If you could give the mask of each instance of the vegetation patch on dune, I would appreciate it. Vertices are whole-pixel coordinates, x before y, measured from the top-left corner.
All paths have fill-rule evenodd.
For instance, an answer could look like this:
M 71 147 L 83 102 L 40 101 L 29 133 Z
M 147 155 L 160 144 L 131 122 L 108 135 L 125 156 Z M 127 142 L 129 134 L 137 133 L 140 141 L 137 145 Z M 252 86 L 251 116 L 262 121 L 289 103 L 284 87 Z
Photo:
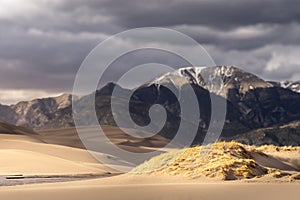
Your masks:
M 260 155 L 264 157 L 268 157 L 268 155 L 263 153 L 262 150 L 269 147 L 264 147 L 258 148 L 241 144 L 236 142 L 220 142 L 218 143 L 212 144 L 205 146 L 199 146 L 178 150 L 160 155 L 149 160 L 137 167 L 131 172 L 136 173 L 159 173 L 171 175 L 182 175 L 191 178 L 210 177 L 225 180 L 250 179 L 250 178 L 259 177 L 270 174 L 276 176 L 282 176 L 286 174 L 277 169 L 266 167 L 257 162 L 253 155 L 256 154 Z M 287 148 L 282 147 L 278 150 L 286 150 Z
M 300 152 L 300 147 L 296 146 L 282 146 L 268 145 L 265 145 L 255 148 L 260 151 L 267 152 Z

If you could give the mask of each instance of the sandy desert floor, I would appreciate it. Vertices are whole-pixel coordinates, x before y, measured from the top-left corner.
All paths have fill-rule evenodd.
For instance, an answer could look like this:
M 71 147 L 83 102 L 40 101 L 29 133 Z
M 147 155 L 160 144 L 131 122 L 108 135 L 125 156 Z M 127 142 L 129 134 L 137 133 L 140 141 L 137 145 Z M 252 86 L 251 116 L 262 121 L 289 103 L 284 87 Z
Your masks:
M 63 183 L 28 185 L 23 186 L 5 187 L 0 187 L 0 199 L 17 200 L 22 199 L 26 200 L 45 199 L 45 200 L 60 199 L 80 200 L 85 199 L 93 200 L 100 199 L 122 199 L 126 200 L 139 199 L 162 199 L 183 200 L 187 199 L 204 200 L 210 200 L 227 199 L 238 200 L 242 199 L 247 200 L 251 200 L 255 199 L 262 200 L 271 199 L 275 200 L 284 199 L 298 200 L 300 193 L 300 185 L 287 183 L 255 183 L 233 182 L 220 182 L 187 180 L 183 178 L 162 176 L 158 177 L 154 176 L 120 175 L 122 176 L 83 181 Z
M 220 199 L 230 199 L 234 200 L 243 199 L 299 199 L 300 193 L 300 186 L 299 182 L 290 182 L 284 179 L 278 179 L 274 180 L 271 176 L 263 179 L 254 179 L 250 181 L 231 181 L 227 182 L 210 179 L 189 179 L 185 177 L 151 174 L 147 175 L 121 174 L 103 165 L 96 160 L 85 150 L 72 129 L 56 131 L 50 130 L 41 132 L 38 134 L 24 130 L 19 131 L 14 127 L 5 127 L 1 129 L 0 140 L 0 199 L 13 200 L 67 199 L 77 200 L 82 199 L 172 199 L 195 199 L 199 200 Z M 125 149 L 128 144 L 128 149 L 142 151 L 150 147 L 154 144 L 162 145 L 168 141 L 158 138 L 153 141 L 133 141 L 127 138 L 121 141 L 122 136 L 116 129 L 107 127 L 115 137 L 115 142 L 119 142 Z M 297 167 L 298 163 L 295 164 L 295 159 L 299 156 L 296 154 L 289 158 L 285 154 L 284 161 L 286 164 L 293 160 L 292 166 Z M 12 134 L 13 131 L 18 134 Z

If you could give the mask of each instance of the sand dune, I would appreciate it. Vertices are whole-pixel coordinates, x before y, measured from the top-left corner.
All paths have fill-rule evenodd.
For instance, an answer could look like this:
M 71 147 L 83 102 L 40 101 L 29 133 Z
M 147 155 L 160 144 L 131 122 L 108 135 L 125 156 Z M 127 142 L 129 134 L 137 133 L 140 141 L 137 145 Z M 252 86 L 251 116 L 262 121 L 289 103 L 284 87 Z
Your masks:
M 11 134 L 15 134 L 28 135 L 32 135 L 30 136 L 37 135 L 35 134 L 37 133 L 32 130 L 25 127 L 22 127 L 13 125 L 3 122 L 0 121 L 0 133 Z
M 4 123 L 0 123 L 0 137 L 0 164 L 0 175 L 12 175 L 16 174 L 29 175 L 45 175 L 54 174 L 58 175 L 73 174 L 90 174 L 108 173 L 116 173 L 116 171 L 101 164 L 85 149 L 78 136 L 75 128 L 44 130 L 37 133 L 29 129 Z M 161 147 L 168 143 L 168 140 L 158 136 L 148 139 L 136 139 L 126 135 L 117 128 L 109 126 L 105 126 L 104 129 L 111 141 L 123 148 L 130 151 L 137 152 L 144 152 Z
M 98 126 L 92 126 L 90 127 L 79 127 L 80 131 L 84 130 L 85 135 L 81 135 L 81 137 L 87 138 L 84 140 L 88 140 L 90 145 L 88 149 L 92 152 L 102 152 L 99 154 L 93 154 L 99 160 L 118 170 L 126 171 L 150 158 L 151 157 L 139 157 L 138 159 L 124 160 L 121 154 L 124 153 L 110 147 L 117 147 L 126 151 L 126 152 L 143 153 L 152 151 L 156 151 L 162 147 L 169 143 L 169 141 L 161 136 L 157 135 L 149 138 L 135 138 L 128 134 L 126 134 L 117 127 L 107 126 L 102 126 L 102 128 L 105 133 L 105 135 L 98 134 Z M 39 135 L 38 138 L 46 143 L 74 147 L 83 149 L 85 148 L 78 136 L 75 128 L 68 128 L 64 129 L 58 129 L 38 131 Z M 126 132 L 138 134 L 145 134 L 145 133 L 130 129 L 126 129 Z M 165 152 L 165 151 L 158 150 L 157 154 Z M 170 148 L 176 148 L 173 144 Z
M 104 166 L 98 163 L 86 150 L 56 145 L 46 144 L 34 138 L 28 136 L 0 134 L 0 175 L 12 175 L 16 174 L 31 175 L 65 174 L 90 173 L 103 173 L 107 172 Z
M 221 142 L 210 145 L 194 147 L 175 151 L 159 155 L 142 164 L 133 170 L 134 173 L 149 174 L 185 175 L 183 176 L 194 179 L 206 177 L 219 179 L 220 180 L 238 180 L 245 179 L 260 178 L 267 175 L 274 178 L 289 177 L 291 181 L 297 181 L 300 177 L 300 159 L 299 155 L 300 151 L 300 147 L 281 147 L 283 148 L 278 147 L 272 151 L 271 148 L 265 147 L 267 148 L 266 153 L 262 152 L 263 148 L 258 148 L 241 144 L 236 142 Z
M 0 163 L 2 163 L 0 169 L 2 175 L 22 174 L 25 175 L 48 175 L 55 174 L 53 175 L 62 174 L 74 174 L 95 173 L 104 173 L 104 171 L 95 167 L 90 167 L 82 163 L 79 163 L 57 157 L 51 156 L 46 154 L 29 151 L 21 150 L 13 150 L 10 149 L 6 150 L 0 150 Z
M 153 137 L 144 139 L 142 138 L 135 138 L 129 135 L 127 135 L 123 132 L 117 127 L 109 126 L 101 126 L 103 130 L 109 139 L 115 144 L 124 149 L 135 152 L 146 152 L 149 150 L 163 147 L 170 142 L 169 140 L 161 136 L 157 135 Z M 76 129 L 75 127 L 70 128 L 56 129 L 42 130 L 38 131 L 38 137 L 46 143 L 55 144 L 74 147 L 79 148 L 85 148 L 77 134 Z M 124 129 L 128 132 L 138 133 L 138 131 L 129 129 Z M 93 131 L 97 130 L 96 126 L 88 128 Z
M 41 131 L 37 133 L 26 129 L 8 125 L 4 126 L 0 127 L 3 132 L 0 136 L 0 185 L 9 176 L 23 175 L 24 180 L 10 182 L 11 186 L 0 187 L 0 199 L 14 200 L 65 199 L 79 200 L 86 199 L 92 200 L 101 199 L 173 199 L 192 199 L 201 200 L 230 199 L 234 200 L 245 199 L 271 199 L 275 200 L 284 198 L 299 199 L 300 191 L 299 177 L 300 165 L 300 160 L 299 156 L 300 148 L 296 147 L 276 147 L 272 146 L 256 147 L 245 146 L 237 143 L 224 143 L 218 145 L 207 158 L 200 161 L 199 151 L 200 147 L 195 147 L 185 150 L 173 151 L 155 158 L 136 168 L 137 174 L 127 174 L 119 175 L 113 170 L 106 167 L 93 158 L 84 148 L 73 128 Z M 106 131 L 110 136 L 112 141 L 123 148 L 131 151 L 142 152 L 165 145 L 169 141 L 159 137 L 149 139 L 136 139 L 127 137 L 115 127 L 106 127 Z M 161 166 L 155 173 L 145 173 L 146 167 Z M 226 178 L 231 179 L 245 179 L 227 182 L 219 181 Z M 49 183 L 37 184 L 14 185 L 28 183 L 42 183 L 43 181 Z M 108 172 L 117 176 L 107 177 Z M 55 179 L 48 178 L 52 175 L 59 177 Z M 97 174 L 104 177 L 94 179 Z M 162 165 L 169 160 L 173 161 L 166 165 Z M 12 134 L 15 130 L 17 134 Z

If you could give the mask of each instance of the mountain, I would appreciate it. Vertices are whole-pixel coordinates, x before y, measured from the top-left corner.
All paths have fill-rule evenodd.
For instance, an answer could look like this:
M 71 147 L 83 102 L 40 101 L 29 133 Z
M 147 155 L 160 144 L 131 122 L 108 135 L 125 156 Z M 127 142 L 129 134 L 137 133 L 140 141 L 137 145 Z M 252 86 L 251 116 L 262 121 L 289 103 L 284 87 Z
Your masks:
M 54 119 L 59 115 L 60 118 L 65 116 L 64 110 L 70 108 L 72 101 L 72 95 L 68 94 L 63 94 L 59 96 L 51 98 L 36 99 L 31 101 L 26 101 L 20 102 L 15 105 L 9 106 L 0 106 L 0 111 L 2 119 L 0 120 L 17 125 L 24 126 L 32 128 L 48 128 L 47 124 Z M 62 127 L 66 124 L 61 124 L 57 123 L 56 126 L 60 126 Z M 71 114 L 71 110 L 67 111 Z
M 1 105 L 0 103 L 0 121 L 4 121 L 9 122 L 13 124 L 15 124 L 16 120 L 16 117 L 17 115 L 14 109 L 9 106 L 5 105 Z
M 256 145 L 258 146 L 263 145 L 270 144 L 278 146 L 299 146 L 300 144 L 300 120 L 298 121 L 294 121 L 280 126 L 276 126 L 254 130 L 243 134 L 237 135 L 231 138 L 222 138 L 227 141 L 232 141 L 232 140 L 246 144 L 251 145 Z
M 170 73 L 167 73 L 154 79 L 134 90 L 125 89 L 113 83 L 109 83 L 94 93 L 80 98 L 75 103 L 79 106 L 76 111 L 81 117 L 83 125 L 92 123 L 89 113 L 93 111 L 88 107 L 91 98 L 95 98 L 95 105 L 91 108 L 95 108 L 99 123 L 106 125 L 116 125 L 115 119 L 111 109 L 111 99 L 114 98 L 118 107 L 114 112 L 119 116 L 118 121 L 122 123 L 126 128 L 132 128 L 130 125 L 131 119 L 138 125 L 144 126 L 150 124 L 149 110 L 152 105 L 157 104 L 163 106 L 166 111 L 166 122 L 161 130 L 159 134 L 171 140 L 176 134 L 182 121 L 185 125 L 184 130 L 191 130 L 190 127 L 199 127 L 193 144 L 201 144 L 209 126 L 211 118 L 211 96 L 218 100 L 226 102 L 227 108 L 226 118 L 224 128 L 221 137 L 227 139 L 239 139 L 237 137 L 249 139 L 244 141 L 250 143 L 256 143 L 261 142 L 250 138 L 258 133 L 253 132 L 265 128 L 278 127 L 300 120 L 300 93 L 294 92 L 289 88 L 295 88 L 295 83 L 289 84 L 285 87 L 262 79 L 253 74 L 232 66 L 217 66 L 204 68 L 192 67 L 182 68 Z M 37 129 L 69 127 L 75 126 L 72 115 L 71 94 L 65 94 L 59 97 L 41 99 L 25 102 L 21 102 L 15 105 L 9 106 L 0 106 L 0 120 Z M 200 114 L 200 119 L 192 121 L 183 117 L 180 112 L 181 110 L 179 101 L 176 96 L 169 88 L 175 89 L 179 91 L 183 94 L 187 94 L 192 89 L 198 99 Z M 281 145 L 300 144 L 300 140 L 295 141 L 289 140 L 278 142 L 275 136 L 260 143 L 272 143 Z M 113 90 L 117 88 L 122 94 L 117 98 L 112 96 Z M 129 109 L 130 117 L 123 117 L 122 109 Z M 129 107 L 125 99 L 132 94 L 130 100 Z M 153 125 L 159 128 L 159 123 Z M 298 130 L 294 134 L 298 134 Z
M 173 83 L 178 89 L 184 83 L 186 83 L 186 81 L 182 81 L 184 78 L 187 82 L 197 85 L 209 91 L 222 96 L 226 98 L 226 92 L 232 89 L 237 90 L 239 93 L 244 94 L 250 90 L 258 88 L 269 88 L 274 86 L 270 83 L 250 73 L 240 69 L 233 66 L 217 66 L 215 67 L 192 67 L 182 68 L 170 73 L 167 73 L 151 81 L 149 84 L 168 84 Z M 206 76 L 208 78 L 202 78 Z
M 277 87 L 281 87 L 284 88 L 289 89 L 295 92 L 300 93 L 300 81 L 285 81 L 281 82 L 270 82 L 273 86 Z
M 135 123 L 139 125 L 147 125 L 151 120 L 148 114 L 149 108 L 155 104 L 159 104 L 163 106 L 166 111 L 167 117 L 166 123 L 159 133 L 159 134 L 171 140 L 175 136 L 181 121 L 185 122 L 185 130 L 190 130 L 188 127 L 199 126 L 198 132 L 194 142 L 196 144 L 200 144 L 203 140 L 209 125 L 211 116 L 211 108 L 210 95 L 220 100 L 226 101 L 227 105 L 227 109 L 226 122 L 222 133 L 222 137 L 229 138 L 263 128 L 282 125 L 300 119 L 300 105 L 299 107 L 300 94 L 285 88 L 279 87 L 275 87 L 268 82 L 252 74 L 231 66 L 218 66 L 202 69 L 193 67 L 183 68 L 171 73 L 168 73 L 151 81 L 136 89 L 131 97 L 129 106 L 130 116 Z M 115 84 L 111 83 L 96 92 L 96 111 L 100 123 L 105 124 L 116 125 L 110 107 L 111 94 L 116 87 L 123 92 L 123 96 L 129 95 L 131 91 L 121 88 Z M 183 93 L 188 92 L 187 81 L 195 92 L 199 103 L 200 117 L 198 121 L 190 121 L 181 117 L 180 109 L 180 105 L 177 98 L 167 87 L 179 89 Z M 218 74 L 224 84 L 217 87 L 204 83 L 203 79 L 200 75 L 200 69 L 202 74 L 210 78 L 207 82 L 214 82 Z M 79 112 L 83 115 L 82 119 L 89 123 L 88 112 L 83 106 Z M 121 95 L 117 100 L 121 110 L 128 104 L 122 104 L 124 100 Z M 130 124 L 130 120 L 126 117 L 122 117 L 117 119 L 124 124 Z M 89 97 L 85 97 L 80 100 L 88 102 Z M 294 143 L 290 140 L 290 144 Z M 80 104 L 85 105 L 85 103 Z

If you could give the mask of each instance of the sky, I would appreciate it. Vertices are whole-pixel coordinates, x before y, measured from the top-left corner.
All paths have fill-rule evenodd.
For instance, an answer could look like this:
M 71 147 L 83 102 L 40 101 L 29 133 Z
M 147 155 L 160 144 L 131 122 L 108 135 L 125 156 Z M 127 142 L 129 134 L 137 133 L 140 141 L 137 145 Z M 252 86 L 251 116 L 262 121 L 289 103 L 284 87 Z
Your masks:
M 66 92 L 71 92 L 75 76 L 82 62 L 89 52 L 102 41 L 115 34 L 129 29 L 143 27 L 162 27 L 174 29 L 188 35 L 204 46 L 217 65 L 234 65 L 268 80 L 300 80 L 300 1 L 295 0 L 159 0 L 38 0 L 0 0 L 0 104 L 10 104 L 39 97 L 53 96 Z

